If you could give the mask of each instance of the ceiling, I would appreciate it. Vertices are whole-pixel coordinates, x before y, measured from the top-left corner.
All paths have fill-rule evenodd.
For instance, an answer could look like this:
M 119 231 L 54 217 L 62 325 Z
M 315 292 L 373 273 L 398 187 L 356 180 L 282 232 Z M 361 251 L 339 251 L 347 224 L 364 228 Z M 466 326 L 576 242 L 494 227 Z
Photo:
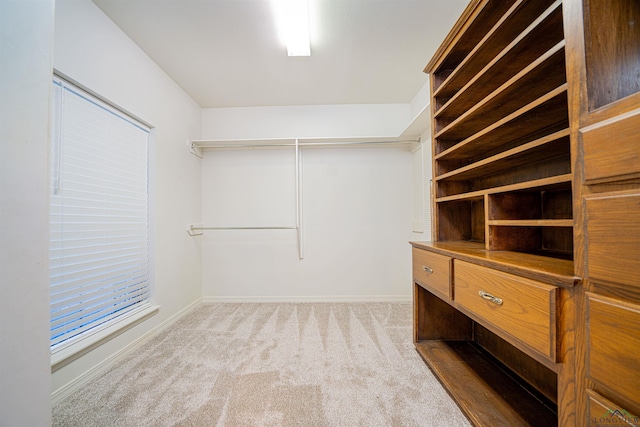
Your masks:
M 269 0 L 93 0 L 116 24 L 203 108 L 300 105 L 409 103 L 428 79 L 422 70 L 464 9 L 469 0 L 310 0 L 311 57 L 287 57 L 286 46 L 278 40 L 273 11 Z

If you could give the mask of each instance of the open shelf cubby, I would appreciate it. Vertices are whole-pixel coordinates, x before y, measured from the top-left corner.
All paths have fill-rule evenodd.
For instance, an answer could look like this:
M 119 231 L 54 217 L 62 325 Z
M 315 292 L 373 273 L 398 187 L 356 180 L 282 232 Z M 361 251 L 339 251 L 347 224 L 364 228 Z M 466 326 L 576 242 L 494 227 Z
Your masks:
M 547 426 L 557 426 L 557 373 L 510 345 L 487 329 L 416 283 L 414 291 L 417 311 L 423 314 L 424 328 L 416 330 L 416 349 L 438 378 L 475 425 L 508 426 L 524 425 Z

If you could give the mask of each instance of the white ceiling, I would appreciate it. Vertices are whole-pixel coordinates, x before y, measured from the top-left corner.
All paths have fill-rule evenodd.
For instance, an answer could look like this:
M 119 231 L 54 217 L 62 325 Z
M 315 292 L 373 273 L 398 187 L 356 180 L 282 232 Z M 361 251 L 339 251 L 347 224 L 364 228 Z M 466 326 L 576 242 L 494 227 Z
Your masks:
M 288 57 L 285 46 L 279 41 L 269 0 L 93 0 L 105 13 L 203 108 L 298 105 L 409 103 L 428 79 L 422 70 L 466 6 L 469 0 L 310 0 L 311 57 Z

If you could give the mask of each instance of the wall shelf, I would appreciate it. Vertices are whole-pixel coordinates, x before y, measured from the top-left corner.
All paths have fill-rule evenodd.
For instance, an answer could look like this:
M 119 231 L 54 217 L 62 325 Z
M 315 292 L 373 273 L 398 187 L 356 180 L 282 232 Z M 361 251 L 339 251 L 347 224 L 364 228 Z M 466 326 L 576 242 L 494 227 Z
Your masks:
M 414 150 L 420 142 L 419 137 L 320 137 L 316 138 L 269 138 L 235 139 L 193 140 L 188 144 L 192 154 L 202 158 L 203 151 L 214 150 L 244 150 L 267 149 L 306 148 L 336 148 L 341 147 L 345 148 L 362 147 L 379 147 L 406 146 L 410 150 Z

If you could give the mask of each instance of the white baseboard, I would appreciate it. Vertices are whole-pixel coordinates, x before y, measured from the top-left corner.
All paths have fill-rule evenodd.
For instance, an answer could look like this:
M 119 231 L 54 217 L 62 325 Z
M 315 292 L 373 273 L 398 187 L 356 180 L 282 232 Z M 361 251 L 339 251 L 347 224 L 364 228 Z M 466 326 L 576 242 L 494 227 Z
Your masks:
M 200 298 L 140 337 L 109 357 L 63 386 L 52 392 L 51 399 L 52 406 L 62 400 L 96 377 L 109 368 L 113 366 L 131 352 L 135 350 L 143 345 L 156 335 L 172 325 L 189 313 L 203 304 L 203 300 Z
M 337 296 L 202 296 L 203 303 L 286 303 L 290 302 L 301 303 L 340 302 L 409 302 L 413 299 L 411 295 L 341 295 Z

